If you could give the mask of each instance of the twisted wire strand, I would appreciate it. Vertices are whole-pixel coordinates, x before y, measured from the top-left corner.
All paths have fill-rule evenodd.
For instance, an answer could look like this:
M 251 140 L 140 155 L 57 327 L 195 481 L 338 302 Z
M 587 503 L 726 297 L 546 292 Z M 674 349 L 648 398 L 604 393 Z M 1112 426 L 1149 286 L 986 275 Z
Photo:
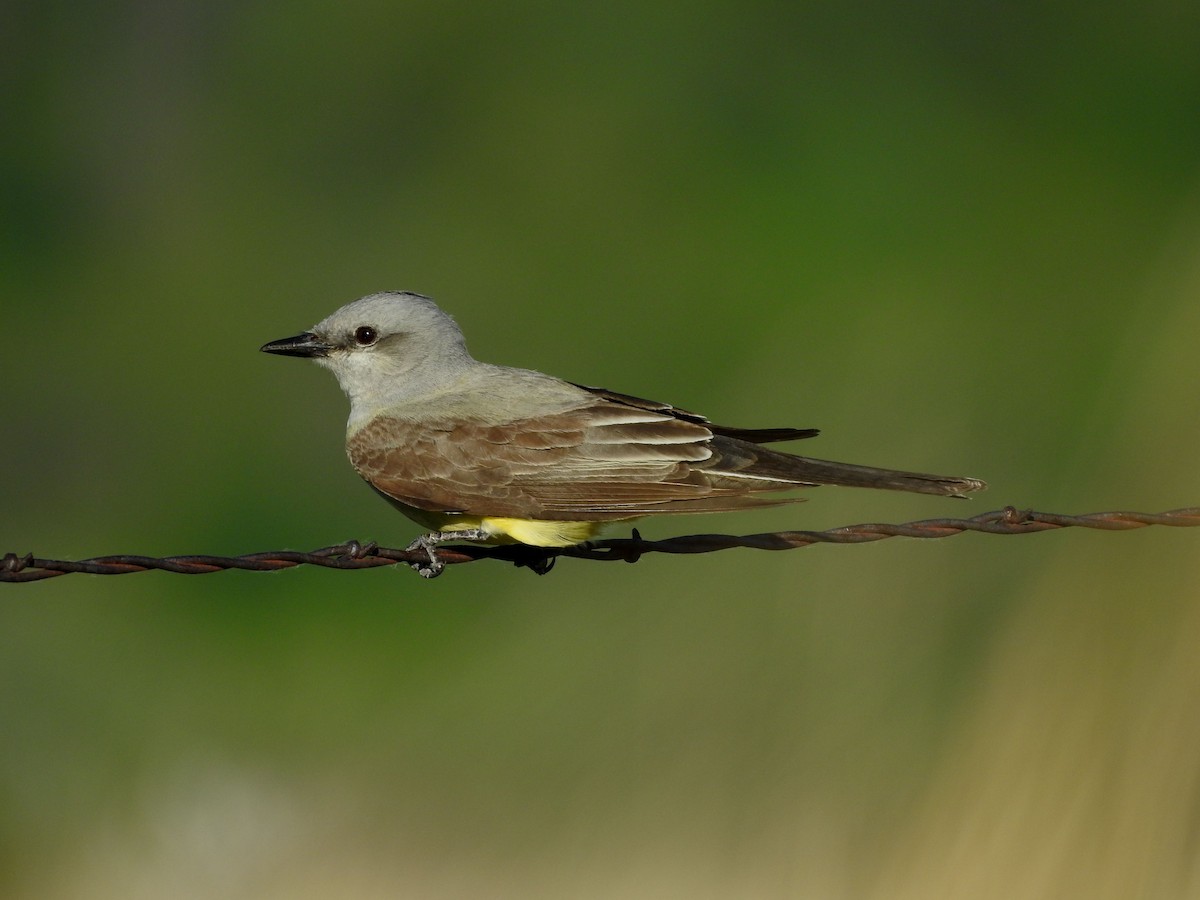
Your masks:
M 1200 527 L 1200 507 L 1181 508 L 1160 513 L 1118 511 L 1071 515 L 1020 510 L 1011 506 L 964 519 L 940 518 L 897 524 L 866 523 L 820 531 L 789 531 L 736 536 L 704 533 L 648 542 L 634 529 L 632 538 L 604 540 L 567 548 L 537 548 L 520 545 L 501 546 L 455 545 L 438 548 L 438 559 L 445 564 L 459 564 L 489 558 L 505 560 L 544 574 L 558 557 L 634 562 L 647 553 L 690 554 L 737 548 L 764 550 L 796 549 L 819 543 L 858 544 L 898 537 L 943 538 L 967 532 L 994 534 L 1023 534 L 1074 527 L 1113 531 L 1131 530 L 1154 525 L 1177 527 Z M 207 574 L 223 570 L 272 571 L 306 565 L 345 570 L 427 561 L 423 550 L 393 549 L 353 540 L 309 552 L 271 551 L 235 556 L 191 555 L 160 558 L 134 555 L 117 555 L 74 561 L 35 558 L 32 554 L 6 553 L 0 560 L 0 582 L 17 583 L 36 581 L 74 573 L 116 575 L 155 570 L 183 574 Z

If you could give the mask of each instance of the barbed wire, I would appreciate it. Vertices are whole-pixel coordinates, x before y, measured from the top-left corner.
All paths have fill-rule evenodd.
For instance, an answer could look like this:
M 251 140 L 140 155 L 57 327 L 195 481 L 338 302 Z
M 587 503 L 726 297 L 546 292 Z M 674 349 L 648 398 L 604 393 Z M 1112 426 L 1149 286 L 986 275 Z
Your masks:
M 1117 511 L 1072 515 L 1020 510 L 1010 506 L 963 519 L 944 518 L 920 520 L 901 524 L 857 524 L 821 531 L 791 531 L 744 535 L 698 534 L 653 541 L 644 540 L 635 528 L 632 538 L 602 540 L 565 548 L 539 548 L 522 545 L 450 545 L 437 548 L 438 561 L 450 565 L 490 558 L 504 560 L 544 575 L 560 557 L 632 563 L 649 553 L 694 554 L 737 548 L 764 550 L 797 549 L 819 543 L 858 544 L 898 537 L 932 539 L 970 532 L 993 534 L 1024 534 L 1074 527 L 1113 531 L 1131 530 L 1153 525 L 1180 527 L 1200 527 L 1200 506 L 1155 513 Z M 153 570 L 192 575 L 235 569 L 250 571 L 272 571 L 306 565 L 345 570 L 428 562 L 425 550 L 393 549 L 354 540 L 309 552 L 273 551 L 234 556 L 192 555 L 159 558 L 133 555 L 115 555 L 75 561 L 46 559 L 8 552 L 0 560 L 0 582 L 17 583 L 37 581 L 68 574 L 120 575 Z

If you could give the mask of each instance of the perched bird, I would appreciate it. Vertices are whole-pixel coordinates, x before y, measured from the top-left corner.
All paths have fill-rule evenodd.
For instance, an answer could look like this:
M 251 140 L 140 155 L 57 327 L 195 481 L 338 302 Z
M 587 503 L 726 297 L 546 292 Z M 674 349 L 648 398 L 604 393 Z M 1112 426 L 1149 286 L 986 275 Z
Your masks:
M 986 488 L 982 480 L 881 469 L 791 455 L 761 445 L 816 436 L 816 429 L 742 429 L 713 424 L 705 417 L 670 405 L 569 382 L 539 372 L 478 362 L 468 353 L 461 329 L 429 298 L 412 292 L 381 292 L 348 303 L 305 333 L 264 344 L 263 352 L 311 358 L 332 371 L 351 402 L 346 449 L 356 472 L 378 493 L 430 532 L 408 547 L 425 549 L 429 562 L 413 566 L 427 578 L 441 573 L 435 546 L 450 539 L 561 548 L 590 540 L 607 524 L 652 515 L 724 511 L 776 505 L 802 499 L 778 492 L 826 484 L 959 496 Z

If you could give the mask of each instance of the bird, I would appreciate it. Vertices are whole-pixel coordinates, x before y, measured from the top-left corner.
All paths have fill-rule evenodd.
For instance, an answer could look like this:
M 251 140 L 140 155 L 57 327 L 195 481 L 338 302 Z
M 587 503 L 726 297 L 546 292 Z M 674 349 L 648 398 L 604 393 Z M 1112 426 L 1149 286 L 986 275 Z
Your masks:
M 422 552 L 413 567 L 427 579 L 442 573 L 436 547 L 452 540 L 558 549 L 588 542 L 609 525 L 648 516 L 740 510 L 796 502 L 795 490 L 827 484 L 962 497 L 987 487 L 980 479 L 883 469 L 793 455 L 765 445 L 816 437 L 817 428 L 729 428 L 682 408 L 602 388 L 590 387 L 532 370 L 485 363 L 472 358 L 457 322 L 428 296 L 408 291 L 383 291 L 347 303 L 304 333 L 263 344 L 262 352 L 311 359 L 332 372 L 350 401 L 345 447 L 354 470 L 375 492 L 428 531 L 407 547 Z

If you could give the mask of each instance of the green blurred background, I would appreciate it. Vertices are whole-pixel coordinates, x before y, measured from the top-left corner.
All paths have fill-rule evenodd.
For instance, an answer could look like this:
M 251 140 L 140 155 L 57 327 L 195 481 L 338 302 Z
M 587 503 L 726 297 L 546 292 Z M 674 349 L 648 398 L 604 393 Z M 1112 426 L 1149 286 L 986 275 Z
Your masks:
M 79 3 L 8 4 L 0 14 L 0 283 L 3 300 L 0 550 L 59 557 L 308 549 L 354 537 L 404 545 L 417 531 L 358 482 L 342 454 L 346 403 L 327 372 L 256 352 L 365 292 L 409 288 L 433 295 L 459 319 L 477 356 L 676 403 L 734 425 L 820 426 L 815 456 L 987 478 L 992 490 L 971 502 L 820 488 L 802 505 L 753 515 L 646 521 L 646 536 L 807 528 L 976 513 L 1008 504 L 1062 512 L 1183 507 L 1200 501 L 1195 449 L 1200 439 L 1200 7 L 1170 2 L 1098 4 L 509 3 Z M 548 577 L 481 562 L 427 583 L 404 571 L 82 577 L 0 588 L 0 893 L 7 897 L 1168 897 L 1200 895 L 1200 573 L 1197 531 L 1149 529 L 1123 534 L 1079 532 L 642 560 L 636 567 L 565 561 Z

